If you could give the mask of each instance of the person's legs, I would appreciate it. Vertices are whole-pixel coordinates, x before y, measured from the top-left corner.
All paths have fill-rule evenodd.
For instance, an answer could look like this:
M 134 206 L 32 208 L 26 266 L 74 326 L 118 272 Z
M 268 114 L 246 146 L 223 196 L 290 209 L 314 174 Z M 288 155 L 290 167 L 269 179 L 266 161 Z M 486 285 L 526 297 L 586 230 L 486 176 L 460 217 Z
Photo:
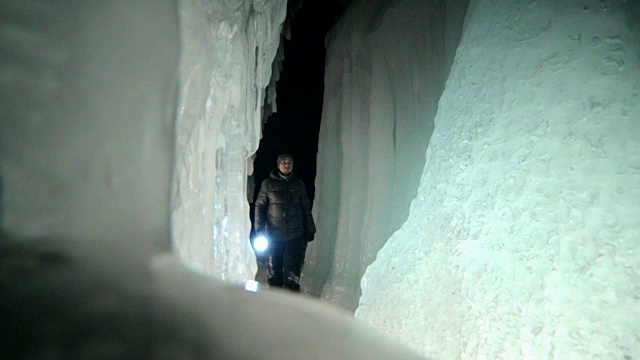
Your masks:
M 307 241 L 303 237 L 286 242 L 285 244 L 283 259 L 284 282 L 283 286 L 293 291 L 300 292 L 300 278 L 302 267 L 304 263 Z
M 269 287 L 283 287 L 283 253 L 285 248 L 286 242 L 273 241 L 269 244 L 268 257 L 268 272 L 267 276 Z

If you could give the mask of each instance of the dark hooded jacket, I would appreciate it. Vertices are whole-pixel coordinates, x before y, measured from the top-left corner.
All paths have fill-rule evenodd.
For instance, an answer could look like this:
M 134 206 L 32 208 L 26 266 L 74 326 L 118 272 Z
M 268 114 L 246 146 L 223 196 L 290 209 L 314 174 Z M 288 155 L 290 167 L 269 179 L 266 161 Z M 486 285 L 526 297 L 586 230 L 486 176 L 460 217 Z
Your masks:
M 271 172 L 270 177 L 262 182 L 259 194 L 255 203 L 255 229 L 257 233 L 266 233 L 271 240 L 278 241 L 287 241 L 298 238 L 308 238 L 316 232 L 315 224 L 311 213 L 309 201 L 304 183 L 292 173 L 287 178 L 283 178 L 277 168 Z

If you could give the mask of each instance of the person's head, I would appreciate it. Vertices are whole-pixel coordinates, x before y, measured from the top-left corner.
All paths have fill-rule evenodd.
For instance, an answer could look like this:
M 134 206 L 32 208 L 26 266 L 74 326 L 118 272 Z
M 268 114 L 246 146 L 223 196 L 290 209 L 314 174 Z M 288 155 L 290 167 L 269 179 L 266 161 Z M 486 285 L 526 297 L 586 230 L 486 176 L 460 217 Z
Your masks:
M 281 154 L 277 159 L 277 166 L 280 172 L 285 175 L 289 175 L 292 171 L 293 170 L 294 160 L 292 156 L 288 154 Z

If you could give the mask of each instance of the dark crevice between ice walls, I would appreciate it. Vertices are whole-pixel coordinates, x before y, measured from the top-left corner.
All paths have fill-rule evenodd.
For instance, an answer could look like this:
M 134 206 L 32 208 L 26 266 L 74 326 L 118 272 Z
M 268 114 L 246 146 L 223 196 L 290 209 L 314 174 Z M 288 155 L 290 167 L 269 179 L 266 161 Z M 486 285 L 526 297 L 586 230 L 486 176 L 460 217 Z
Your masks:
M 347 7 L 349 1 L 315 1 L 305 0 L 300 8 L 294 3 L 290 6 L 285 25 L 285 35 L 280 45 L 281 61 L 273 65 L 279 68 L 272 73 L 277 76 L 270 86 L 276 85 L 274 91 L 267 91 L 267 96 L 271 96 L 277 105 L 276 111 L 271 114 L 265 110 L 265 115 L 269 115 L 263 128 L 262 138 L 254 162 L 254 173 L 249 179 L 248 198 L 251 203 L 250 215 L 253 223 L 253 205 L 261 183 L 276 165 L 277 156 L 284 153 L 292 154 L 295 160 L 294 170 L 296 174 L 305 184 L 311 202 L 315 196 L 316 159 L 319 127 L 322 112 L 325 60 L 325 36 L 330 27 Z M 265 254 L 257 253 L 259 269 L 255 279 L 266 282 Z

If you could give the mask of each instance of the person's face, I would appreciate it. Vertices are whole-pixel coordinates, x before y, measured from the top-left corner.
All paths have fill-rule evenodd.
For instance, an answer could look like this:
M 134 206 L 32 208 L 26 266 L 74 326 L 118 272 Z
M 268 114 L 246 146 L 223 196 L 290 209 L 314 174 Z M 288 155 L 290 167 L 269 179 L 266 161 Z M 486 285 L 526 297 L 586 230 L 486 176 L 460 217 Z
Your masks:
M 285 159 L 279 163 L 278 168 L 282 174 L 287 175 L 288 175 L 292 172 L 293 168 L 293 161 L 289 160 L 290 159 Z

